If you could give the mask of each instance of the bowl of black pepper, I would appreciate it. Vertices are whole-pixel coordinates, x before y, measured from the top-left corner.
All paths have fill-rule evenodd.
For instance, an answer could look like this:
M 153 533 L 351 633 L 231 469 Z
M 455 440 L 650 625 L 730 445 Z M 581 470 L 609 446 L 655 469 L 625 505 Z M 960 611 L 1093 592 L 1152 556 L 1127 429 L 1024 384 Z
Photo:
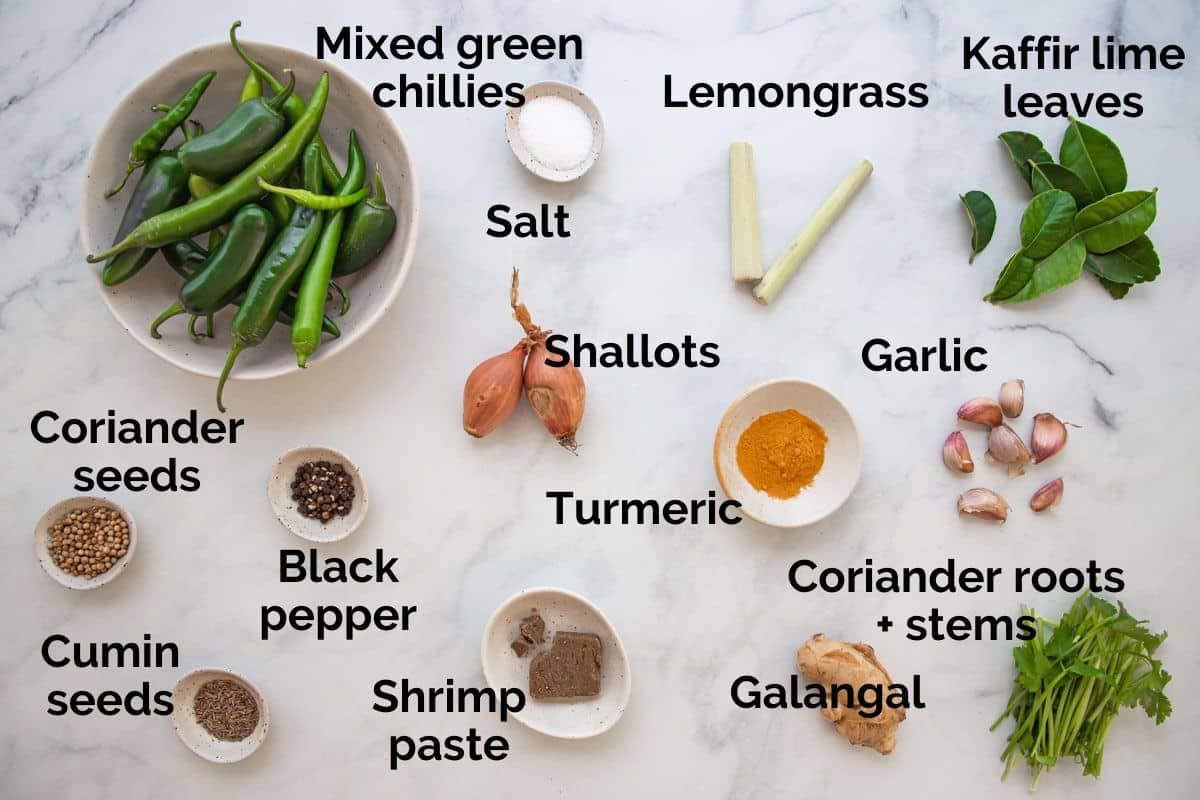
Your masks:
M 296 535 L 313 542 L 329 542 L 341 540 L 356 530 L 365 517 L 367 509 L 367 491 L 361 473 L 345 455 L 331 448 L 318 446 L 307 446 L 287 451 L 277 460 L 268 480 L 268 498 L 277 517 L 283 526 Z
M 96 497 L 80 496 L 61 501 L 47 511 L 35 526 L 35 548 L 42 568 L 51 578 L 70 589 L 87 590 L 103 585 L 121 573 L 132 559 L 136 547 L 137 533 L 133 517 L 113 501 Z

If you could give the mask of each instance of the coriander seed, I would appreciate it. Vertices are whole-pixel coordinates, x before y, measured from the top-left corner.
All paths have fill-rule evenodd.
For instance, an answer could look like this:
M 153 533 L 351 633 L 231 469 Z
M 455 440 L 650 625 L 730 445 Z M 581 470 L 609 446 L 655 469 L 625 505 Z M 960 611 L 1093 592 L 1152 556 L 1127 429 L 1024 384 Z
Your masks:
M 49 527 L 47 549 L 54 564 L 69 575 L 91 579 L 106 572 L 127 554 L 130 543 L 130 534 L 128 525 L 120 513 L 108 507 L 99 505 L 67 512 Z

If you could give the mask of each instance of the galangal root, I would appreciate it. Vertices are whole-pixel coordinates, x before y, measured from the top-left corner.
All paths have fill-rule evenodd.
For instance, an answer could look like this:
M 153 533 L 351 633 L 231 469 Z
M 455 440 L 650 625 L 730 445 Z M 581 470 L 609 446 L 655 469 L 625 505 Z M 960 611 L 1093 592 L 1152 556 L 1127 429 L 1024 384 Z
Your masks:
M 800 672 L 809 680 L 823 684 L 828 698 L 838 697 L 837 687 L 852 687 L 855 699 L 859 697 L 859 690 L 865 685 L 877 686 L 882 691 L 892 684 L 891 678 L 869 645 L 828 639 L 822 634 L 816 634 L 797 651 L 797 665 Z M 895 735 L 898 725 L 906 718 L 905 708 L 892 708 L 884 705 L 876 716 L 863 716 L 863 709 L 854 702 L 848 705 L 839 701 L 838 707 L 821 708 L 821 715 L 835 724 L 836 730 L 852 744 L 870 747 L 884 755 L 891 753 L 895 745 Z

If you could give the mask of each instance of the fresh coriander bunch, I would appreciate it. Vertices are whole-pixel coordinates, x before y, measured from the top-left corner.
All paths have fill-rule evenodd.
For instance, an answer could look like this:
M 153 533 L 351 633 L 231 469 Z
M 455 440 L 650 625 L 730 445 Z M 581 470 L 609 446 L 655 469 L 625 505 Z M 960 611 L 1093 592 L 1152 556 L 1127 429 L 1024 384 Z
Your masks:
M 1114 605 L 1085 591 L 1056 624 L 1038 617 L 1028 608 L 1022 612 L 1035 617 L 1037 635 L 1013 650 L 1017 674 L 1007 707 L 991 729 L 995 730 L 1010 716 L 1016 723 L 1001 758 L 1006 764 L 1002 780 L 1021 756 L 1029 765 L 1035 790 L 1040 776 L 1061 759 L 1069 757 L 1082 765 L 1084 775 L 1100 776 L 1106 736 L 1121 707 L 1140 707 L 1159 725 L 1171 714 L 1171 704 L 1163 691 L 1171 677 L 1153 656 L 1168 634 L 1152 632 L 1146 621 L 1134 618 L 1122 604 Z

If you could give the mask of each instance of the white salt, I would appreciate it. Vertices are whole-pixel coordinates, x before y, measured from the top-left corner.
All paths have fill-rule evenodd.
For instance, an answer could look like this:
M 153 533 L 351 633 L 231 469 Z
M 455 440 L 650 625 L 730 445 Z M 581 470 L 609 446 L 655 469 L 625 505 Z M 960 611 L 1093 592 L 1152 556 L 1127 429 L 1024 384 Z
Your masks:
M 580 107 L 566 98 L 550 95 L 535 98 L 524 105 L 518 117 L 518 130 L 525 147 L 533 157 L 543 165 L 556 170 L 566 170 L 577 166 L 590 156 L 593 143 L 593 131 L 590 119 Z

